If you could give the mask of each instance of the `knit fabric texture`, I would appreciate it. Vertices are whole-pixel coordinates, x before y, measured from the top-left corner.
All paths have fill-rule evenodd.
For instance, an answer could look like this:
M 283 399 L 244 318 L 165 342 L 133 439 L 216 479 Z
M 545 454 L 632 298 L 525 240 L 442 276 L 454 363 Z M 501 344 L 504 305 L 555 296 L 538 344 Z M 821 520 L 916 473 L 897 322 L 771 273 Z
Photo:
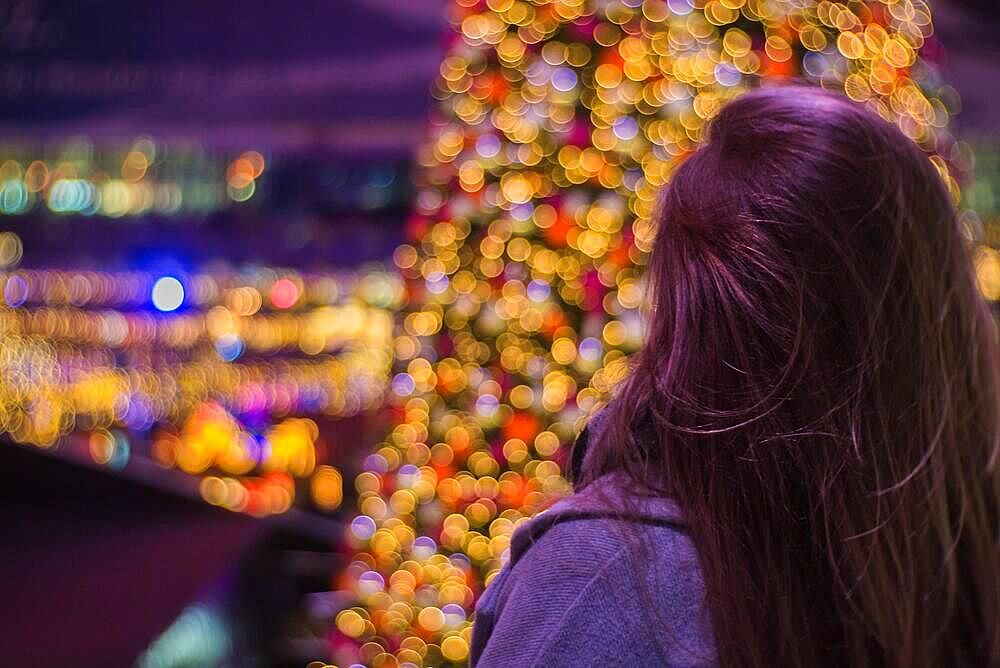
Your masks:
M 616 472 L 605 475 L 518 527 L 513 534 L 508 560 L 479 599 L 476 608 L 469 663 L 475 668 L 546 666 L 717 666 L 716 646 L 704 598 L 704 586 L 696 554 L 678 507 L 670 499 L 633 495 L 623 474 Z

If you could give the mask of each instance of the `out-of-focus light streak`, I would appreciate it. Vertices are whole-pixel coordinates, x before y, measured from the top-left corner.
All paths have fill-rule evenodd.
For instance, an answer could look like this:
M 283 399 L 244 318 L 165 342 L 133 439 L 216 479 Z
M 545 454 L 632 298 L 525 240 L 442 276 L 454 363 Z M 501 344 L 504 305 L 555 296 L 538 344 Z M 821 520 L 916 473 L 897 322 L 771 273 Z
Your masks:
M 265 515 L 285 512 L 296 502 L 328 513 L 337 509 L 342 495 L 339 470 L 318 461 L 319 430 L 311 416 L 339 418 L 377 409 L 384 401 L 392 358 L 392 312 L 405 299 L 399 276 L 374 265 L 359 272 L 307 274 L 261 267 L 235 272 L 194 273 L 183 278 L 135 272 L 125 274 L 15 269 L 0 273 L 0 430 L 15 441 L 52 449 L 83 438 L 84 448 L 95 463 L 115 469 L 127 468 L 137 441 L 147 445 L 155 462 L 202 478 L 200 492 L 208 502 L 236 511 Z M 20 247 L 6 236 L 0 236 L 0 254 L 14 261 Z
M 41 157 L 20 146 L 0 145 L 0 215 L 23 215 L 43 203 L 52 213 L 63 214 L 99 215 L 114 218 L 152 214 L 207 213 L 225 206 L 226 198 L 236 202 L 247 202 L 257 191 L 258 183 L 266 168 L 266 158 L 257 150 L 248 150 L 231 159 L 222 154 L 213 154 L 203 147 L 189 142 L 160 142 L 141 136 L 126 146 L 103 146 L 98 148 L 87 138 L 78 138 Z

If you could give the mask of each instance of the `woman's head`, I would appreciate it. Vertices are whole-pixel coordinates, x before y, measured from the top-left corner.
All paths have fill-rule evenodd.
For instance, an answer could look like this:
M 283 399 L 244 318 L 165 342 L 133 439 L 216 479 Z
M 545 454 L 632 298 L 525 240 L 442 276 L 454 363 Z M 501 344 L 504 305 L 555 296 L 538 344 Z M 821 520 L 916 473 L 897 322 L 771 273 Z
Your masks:
M 583 485 L 608 469 L 625 468 L 638 482 L 677 498 L 687 514 L 703 565 L 722 658 L 741 663 L 805 665 L 826 657 L 865 663 L 915 664 L 1000 658 L 1000 571 L 998 564 L 998 365 L 996 328 L 975 283 L 967 246 L 943 181 L 930 160 L 893 125 L 842 97 L 813 87 L 786 86 L 757 89 L 726 105 L 711 124 L 707 142 L 679 166 L 660 199 L 656 239 L 646 276 L 651 304 L 647 336 L 582 472 Z

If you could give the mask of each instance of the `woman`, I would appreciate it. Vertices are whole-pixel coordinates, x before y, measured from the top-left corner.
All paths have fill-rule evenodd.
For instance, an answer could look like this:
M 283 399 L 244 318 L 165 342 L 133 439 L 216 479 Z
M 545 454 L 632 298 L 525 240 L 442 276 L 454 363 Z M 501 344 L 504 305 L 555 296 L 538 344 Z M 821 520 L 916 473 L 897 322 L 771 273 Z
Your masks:
M 712 122 L 707 143 L 682 164 L 663 193 L 648 274 L 652 302 L 646 342 L 610 404 L 590 423 L 574 454 L 576 493 L 516 530 L 508 562 L 480 598 L 472 646 L 474 666 L 678 665 L 777 666 L 1000 666 L 1000 541 L 998 527 L 1000 437 L 997 329 L 978 290 L 965 241 L 943 181 L 925 155 L 895 127 L 846 99 L 811 86 L 760 88 L 726 105 Z

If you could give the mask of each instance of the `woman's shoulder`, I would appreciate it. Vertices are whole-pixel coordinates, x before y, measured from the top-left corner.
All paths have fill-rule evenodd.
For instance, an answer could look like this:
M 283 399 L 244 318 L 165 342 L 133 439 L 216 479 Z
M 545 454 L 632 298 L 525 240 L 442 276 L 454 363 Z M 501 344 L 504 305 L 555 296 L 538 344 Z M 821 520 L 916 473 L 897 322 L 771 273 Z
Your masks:
M 700 657 L 711 648 L 710 633 L 697 620 L 701 611 L 703 588 L 696 554 L 677 504 L 669 499 L 637 496 L 620 475 L 602 477 L 519 526 L 513 534 L 508 560 L 477 602 L 472 654 L 474 666 L 481 657 L 484 665 L 590 665 L 604 651 L 606 662 L 643 664 L 706 665 L 701 659 L 689 661 L 680 655 L 680 644 L 659 647 L 643 629 L 664 621 L 680 643 L 697 648 Z M 637 623 L 621 625 L 623 619 Z M 659 618 L 649 617 L 658 609 Z
M 509 558 L 515 563 L 534 545 L 542 543 L 550 550 L 566 551 L 593 550 L 615 550 L 639 534 L 670 540 L 686 540 L 687 525 L 676 502 L 669 498 L 637 493 L 635 487 L 623 472 L 612 472 L 598 478 L 581 490 L 562 499 L 519 526 L 513 533 Z

